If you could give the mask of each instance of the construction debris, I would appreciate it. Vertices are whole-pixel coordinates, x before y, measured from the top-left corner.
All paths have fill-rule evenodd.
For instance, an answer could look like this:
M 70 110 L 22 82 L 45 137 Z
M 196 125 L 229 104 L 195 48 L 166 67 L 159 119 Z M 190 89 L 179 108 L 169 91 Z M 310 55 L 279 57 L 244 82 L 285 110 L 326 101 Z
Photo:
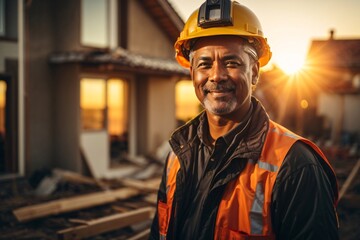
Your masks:
M 154 213 L 154 208 L 148 207 L 139 209 L 123 213 L 116 214 L 93 220 L 85 222 L 85 224 L 80 226 L 70 228 L 62 230 L 57 232 L 61 240 L 62 239 L 68 240 L 75 239 L 81 239 L 92 236 L 102 233 L 117 229 L 137 223 L 142 221 L 147 220 L 152 218 Z
M 135 240 L 148 239 L 150 232 L 150 227 L 157 200 L 157 190 L 160 184 L 163 167 L 160 162 L 150 160 L 147 165 L 140 159 L 131 159 L 123 163 L 126 168 L 115 172 L 113 177 L 95 178 L 86 176 L 66 170 L 60 169 L 47 170 L 28 180 L 24 178 L 11 179 L 1 182 L 0 195 L 0 239 L 20 240 L 24 235 L 28 239 L 75 239 L 98 240 L 112 239 L 123 240 Z M 338 211 L 340 222 L 340 239 L 355 239 L 360 234 L 358 226 L 354 223 L 360 222 L 360 216 L 359 212 L 360 180 L 357 176 L 360 168 L 360 160 L 350 155 L 343 149 L 332 149 L 328 155 L 336 172 L 340 188 L 340 199 L 338 207 Z M 119 174 L 122 170 L 125 174 Z
M 13 212 L 17 219 L 21 222 L 35 219 L 51 215 L 54 215 L 63 213 L 82 209 L 96 206 L 113 202 L 117 200 L 121 200 L 135 196 L 140 193 L 138 190 L 129 188 L 124 188 L 116 190 L 110 190 L 102 192 L 89 194 L 75 197 L 57 200 L 51 201 L 46 203 L 29 206 L 16 209 Z

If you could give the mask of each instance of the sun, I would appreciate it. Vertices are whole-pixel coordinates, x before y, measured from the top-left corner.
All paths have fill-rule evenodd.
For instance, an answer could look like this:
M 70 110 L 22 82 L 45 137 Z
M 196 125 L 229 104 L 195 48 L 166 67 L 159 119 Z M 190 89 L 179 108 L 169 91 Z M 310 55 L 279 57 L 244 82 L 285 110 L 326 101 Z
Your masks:
M 287 56 L 278 60 L 278 64 L 281 69 L 288 75 L 293 75 L 297 73 L 303 68 L 305 60 L 299 55 L 290 55 L 292 56 Z

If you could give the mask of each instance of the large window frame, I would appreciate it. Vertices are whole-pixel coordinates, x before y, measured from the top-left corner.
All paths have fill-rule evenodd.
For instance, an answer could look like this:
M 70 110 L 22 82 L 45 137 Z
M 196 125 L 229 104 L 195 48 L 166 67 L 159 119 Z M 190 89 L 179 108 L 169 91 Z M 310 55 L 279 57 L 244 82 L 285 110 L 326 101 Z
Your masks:
M 130 81 L 124 78 L 112 77 L 90 77 L 81 77 L 80 90 L 81 125 L 82 132 L 101 131 L 106 131 L 109 138 L 109 159 L 111 163 L 115 161 L 120 162 L 126 156 L 131 155 L 129 145 L 130 123 L 130 100 L 131 95 L 130 88 Z M 91 93 L 90 97 L 86 98 L 84 90 L 86 87 L 89 92 L 87 94 Z M 92 83 L 97 83 L 91 88 L 85 84 Z M 92 109 L 88 109 L 86 114 L 86 106 L 97 107 Z M 122 91 L 122 94 L 117 95 L 117 91 Z M 95 118 L 90 115 L 95 113 Z M 98 97 L 98 103 L 95 101 Z M 86 100 L 90 100 L 86 104 Z M 116 112 L 116 107 L 119 110 Z
M 123 5 L 128 6 L 122 2 L 124 1 L 110 0 L 81 0 L 80 21 L 80 45 L 86 47 L 90 48 L 103 49 L 113 49 L 119 46 L 119 42 L 118 39 L 123 37 L 122 29 L 118 29 L 120 24 L 123 28 L 123 23 L 119 21 L 119 16 L 122 12 Z M 99 36 L 104 39 L 101 40 L 97 39 Z M 96 17 L 92 17 L 92 16 L 96 14 Z M 121 30 L 121 36 L 119 34 Z

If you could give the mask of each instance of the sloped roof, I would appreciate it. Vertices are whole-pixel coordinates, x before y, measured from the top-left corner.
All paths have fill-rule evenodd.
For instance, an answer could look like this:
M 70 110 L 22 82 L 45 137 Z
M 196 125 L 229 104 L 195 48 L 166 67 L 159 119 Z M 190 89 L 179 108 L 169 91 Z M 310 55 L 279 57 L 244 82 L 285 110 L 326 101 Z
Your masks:
M 182 67 L 173 59 L 165 59 L 140 55 L 141 54 L 136 54 L 119 47 L 115 50 L 111 52 L 105 50 L 83 51 L 73 51 L 52 53 L 49 58 L 49 62 L 54 64 L 67 63 L 79 63 L 84 65 L 91 64 L 112 64 L 116 67 L 125 67 L 129 70 L 147 71 L 146 70 L 156 71 L 161 74 L 176 74 L 189 76 L 188 70 Z M 167 0 L 138 0 L 145 9 L 146 11 L 167 35 L 172 42 L 175 42 L 181 31 L 184 25 L 184 22 L 172 6 Z
M 184 75 L 189 75 L 189 71 L 181 66 L 173 59 L 168 59 L 144 56 L 142 55 L 136 54 L 121 48 L 117 48 L 117 49 L 111 52 L 103 51 L 82 51 L 60 52 L 51 54 L 49 58 L 49 62 L 53 64 L 72 63 L 99 65 L 100 64 L 112 64 L 115 66 L 120 66 L 127 67 L 133 69 L 137 71 L 146 70 L 151 70 L 155 71 L 159 73 L 164 73 Z
M 334 39 L 332 34 L 329 40 L 313 40 L 309 49 L 307 57 L 308 76 L 310 76 L 313 82 L 315 82 L 324 89 L 338 93 L 359 93 L 360 89 L 356 85 L 354 78 L 360 73 L 360 39 Z
M 356 70 L 356 69 L 360 70 L 360 39 L 331 39 L 327 40 L 313 40 L 308 53 L 308 60 L 311 65 L 332 67 L 345 68 Z
M 159 25 L 161 29 L 164 29 L 164 31 L 169 37 L 172 42 L 175 42 L 180 33 L 184 26 L 184 22 L 172 6 L 167 0 L 139 0 L 139 1 L 157 24 Z

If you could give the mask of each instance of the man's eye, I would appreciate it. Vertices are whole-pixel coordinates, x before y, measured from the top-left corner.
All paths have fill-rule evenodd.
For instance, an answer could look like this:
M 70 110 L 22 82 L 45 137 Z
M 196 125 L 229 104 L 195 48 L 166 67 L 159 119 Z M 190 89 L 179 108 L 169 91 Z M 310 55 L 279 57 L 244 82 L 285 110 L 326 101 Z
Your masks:
M 202 62 L 198 63 L 197 67 L 200 68 L 207 68 L 211 67 L 211 64 L 207 62 Z
M 235 61 L 227 61 L 226 64 L 227 67 L 237 67 L 241 65 L 239 62 Z

